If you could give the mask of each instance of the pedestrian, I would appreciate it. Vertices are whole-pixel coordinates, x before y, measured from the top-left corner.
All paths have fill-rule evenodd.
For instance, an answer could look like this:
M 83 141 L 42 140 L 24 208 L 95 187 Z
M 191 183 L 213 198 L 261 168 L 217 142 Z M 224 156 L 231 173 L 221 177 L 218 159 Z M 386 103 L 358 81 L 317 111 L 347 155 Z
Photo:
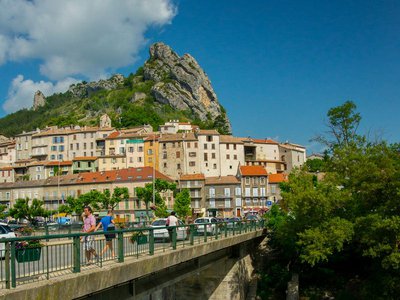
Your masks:
M 103 256 L 107 249 L 107 248 L 110 249 L 111 254 L 113 260 L 115 257 L 115 253 L 113 247 L 113 241 L 112 241 L 115 237 L 115 233 L 111 232 L 115 230 L 115 222 L 113 216 L 113 210 L 109 209 L 107 213 L 107 216 L 104 216 L 96 227 L 95 230 L 96 231 L 101 227 L 102 227 L 104 232 L 108 232 L 106 233 L 105 234 L 106 244 L 100 254 L 101 258 Z
M 83 242 L 84 249 L 86 257 L 87 262 L 87 266 L 88 265 L 92 263 L 91 259 L 92 255 L 95 257 L 96 261 L 99 261 L 99 257 L 94 248 L 94 237 L 93 235 L 89 235 L 84 237 Z M 85 218 L 84 219 L 84 226 L 83 231 L 86 233 L 94 232 L 96 228 L 96 222 L 95 218 L 92 213 L 92 210 L 90 206 L 85 206 L 84 209 Z
M 166 226 L 169 227 L 168 230 L 169 237 L 171 246 L 172 246 L 173 236 L 173 228 L 170 227 L 175 226 L 179 225 L 178 224 L 178 220 L 175 215 L 176 214 L 173 210 L 168 217 L 166 221 Z

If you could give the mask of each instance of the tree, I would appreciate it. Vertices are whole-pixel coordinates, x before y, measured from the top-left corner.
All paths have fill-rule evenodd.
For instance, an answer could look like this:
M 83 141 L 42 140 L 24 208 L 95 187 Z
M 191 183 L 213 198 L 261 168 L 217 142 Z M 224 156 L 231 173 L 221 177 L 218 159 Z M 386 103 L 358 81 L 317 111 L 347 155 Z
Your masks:
M 43 208 L 44 202 L 40 200 L 36 199 L 31 200 L 33 201 L 29 205 L 29 199 L 27 198 L 25 199 L 17 199 L 16 202 L 9 212 L 10 216 L 17 219 L 25 219 L 32 223 L 36 217 L 40 216 L 45 217 L 49 216 L 49 211 Z
M 176 183 L 170 183 L 167 181 L 159 179 L 156 179 L 154 184 L 155 186 L 154 195 L 156 208 L 155 212 L 156 216 L 161 217 L 165 217 L 168 215 L 167 210 L 165 203 L 160 194 L 169 190 L 173 191 L 176 190 Z M 149 207 L 153 200 L 153 183 L 149 183 L 142 187 L 136 187 L 136 194 L 138 199 L 144 202 L 146 206 L 146 213 L 148 219 L 149 217 Z
M 124 187 L 116 187 L 114 190 L 112 196 L 109 190 L 104 191 L 104 197 L 99 197 L 100 207 L 103 209 L 114 209 L 121 201 L 129 199 L 129 192 L 128 188 Z
M 188 189 L 183 189 L 182 191 L 178 193 L 175 197 L 174 208 L 174 210 L 180 218 L 184 219 L 188 216 L 191 215 L 191 199 L 190 194 Z
M 0 219 L 4 219 L 6 216 L 5 210 L 7 209 L 7 205 L 4 205 L 0 204 Z
M 312 175 L 302 170 L 297 170 L 289 175 L 289 181 L 281 185 L 283 199 L 279 211 L 271 210 L 267 218 L 272 256 L 277 257 L 288 270 L 299 272 L 303 277 L 303 282 L 318 282 L 319 287 L 324 285 L 323 279 L 327 273 L 336 274 L 328 280 L 337 283 L 336 289 L 343 289 L 347 282 L 358 281 L 359 298 L 369 297 L 391 299 L 397 298 L 397 292 L 400 288 L 400 210 L 400 154 L 398 145 L 388 145 L 384 142 L 371 142 L 356 133 L 361 117 L 355 110 L 355 105 L 349 101 L 342 105 L 328 111 L 330 134 L 321 140 L 329 142 L 329 158 L 325 166 L 326 176 L 322 181 L 315 181 Z

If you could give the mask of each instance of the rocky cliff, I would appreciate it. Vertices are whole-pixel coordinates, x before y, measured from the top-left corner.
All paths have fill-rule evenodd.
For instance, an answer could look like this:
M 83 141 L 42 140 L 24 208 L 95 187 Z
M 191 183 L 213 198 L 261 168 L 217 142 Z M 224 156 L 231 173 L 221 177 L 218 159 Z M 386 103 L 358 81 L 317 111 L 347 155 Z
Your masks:
M 144 79 L 156 82 L 151 89 L 151 93 L 155 100 L 161 103 L 170 105 L 172 107 L 179 110 L 190 110 L 199 117 L 202 121 L 206 121 L 211 118 L 212 119 L 220 118 L 221 122 L 225 122 L 228 131 L 231 132 L 231 125 L 219 103 L 216 95 L 212 87 L 209 79 L 204 71 L 190 54 L 185 54 L 181 57 L 174 52 L 170 47 L 162 43 L 155 43 L 150 48 L 150 57 L 144 66 Z

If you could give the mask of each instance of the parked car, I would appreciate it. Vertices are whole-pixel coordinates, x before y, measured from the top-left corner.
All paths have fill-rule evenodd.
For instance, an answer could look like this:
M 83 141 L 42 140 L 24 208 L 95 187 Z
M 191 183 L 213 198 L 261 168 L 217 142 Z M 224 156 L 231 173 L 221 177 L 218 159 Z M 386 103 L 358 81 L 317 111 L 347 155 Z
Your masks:
M 169 240 L 169 236 L 167 228 L 160 228 L 161 227 L 166 227 L 166 224 L 167 218 L 161 218 L 154 220 L 150 227 L 155 228 L 159 228 L 161 229 L 155 229 L 154 232 L 154 238 L 156 239 Z M 185 240 L 187 237 L 187 228 L 185 226 L 181 227 L 177 227 L 177 240 Z M 186 225 L 180 220 L 178 220 L 178 224 L 179 226 Z
M 229 230 L 233 230 L 233 228 L 238 226 L 237 222 L 239 222 L 242 220 L 238 217 L 232 217 L 230 218 L 229 218 L 227 222 L 228 222 L 227 227 Z
M 9 226 L 11 230 L 15 232 L 16 231 L 23 227 L 24 227 L 26 226 L 21 224 L 16 220 L 9 220 L 7 223 L 3 223 Z
M 196 226 L 198 234 L 204 234 L 204 230 L 205 228 L 204 223 L 206 223 L 206 232 L 209 234 L 214 235 L 218 232 L 218 228 L 217 224 L 218 222 L 217 218 L 213 217 L 203 217 L 201 218 L 197 218 L 194 222 L 195 225 L 196 223 Z
M 45 226 L 47 226 L 48 230 L 51 231 L 57 231 L 55 230 L 59 229 L 59 224 L 57 222 L 51 221 L 47 221 Z
M 260 219 L 261 218 L 257 215 L 254 215 L 250 214 L 246 216 L 246 220 L 251 221 L 259 221 Z
M 16 237 L 16 235 L 9 226 L 5 223 L 0 223 L 0 239 L 7 238 L 11 238 Z M 1 258 L 5 257 L 5 245 L 4 243 L 0 243 L 0 256 Z

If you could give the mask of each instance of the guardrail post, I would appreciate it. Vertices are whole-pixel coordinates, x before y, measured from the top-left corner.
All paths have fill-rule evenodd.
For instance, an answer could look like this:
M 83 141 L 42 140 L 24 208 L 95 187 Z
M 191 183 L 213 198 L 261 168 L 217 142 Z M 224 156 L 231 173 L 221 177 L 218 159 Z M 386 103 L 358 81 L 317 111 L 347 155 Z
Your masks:
M 45 225 L 45 235 L 48 236 L 49 236 L 49 231 L 47 223 Z M 47 243 L 49 240 L 47 237 L 46 239 Z
M 178 227 L 174 226 L 172 234 L 172 244 L 173 250 L 176 250 L 177 246 L 177 228 Z
M 68 234 L 71 234 L 72 230 L 71 227 L 72 227 L 70 223 L 68 226 Z M 71 239 L 71 237 L 70 237 L 67 239 Z
M 155 229 L 151 228 L 149 230 L 149 254 L 152 255 L 154 254 L 154 230 Z
M 234 221 L 232 226 L 233 230 L 232 231 L 232 235 L 234 236 L 236 232 L 236 227 L 238 224 L 238 222 L 236 221 Z
M 16 286 L 16 272 L 15 259 L 16 252 L 15 245 L 15 241 L 12 241 L 11 244 L 11 257 L 10 261 L 11 267 L 11 285 L 14 289 Z
M 207 224 L 204 224 L 204 242 L 207 242 Z
M 239 224 L 239 234 L 243 233 L 242 232 L 242 227 L 243 223 L 241 221 Z
M 118 262 L 124 262 L 124 245 L 123 236 L 123 232 L 119 232 L 118 235 Z
M 73 239 L 73 272 L 75 273 L 79 273 L 81 269 L 80 258 L 80 237 L 78 236 L 74 236 Z
M 195 229 L 195 225 L 191 224 L 189 228 L 190 228 L 190 245 L 194 245 L 194 239 Z
M 228 229 L 227 231 L 228 227 L 228 223 L 225 223 L 224 225 L 224 229 L 225 233 L 224 231 L 225 235 L 225 239 L 226 238 L 228 234 Z
M 5 245 L 5 274 L 6 288 L 9 289 L 11 288 L 11 283 L 10 276 L 11 278 L 10 269 L 10 242 L 6 242 Z

